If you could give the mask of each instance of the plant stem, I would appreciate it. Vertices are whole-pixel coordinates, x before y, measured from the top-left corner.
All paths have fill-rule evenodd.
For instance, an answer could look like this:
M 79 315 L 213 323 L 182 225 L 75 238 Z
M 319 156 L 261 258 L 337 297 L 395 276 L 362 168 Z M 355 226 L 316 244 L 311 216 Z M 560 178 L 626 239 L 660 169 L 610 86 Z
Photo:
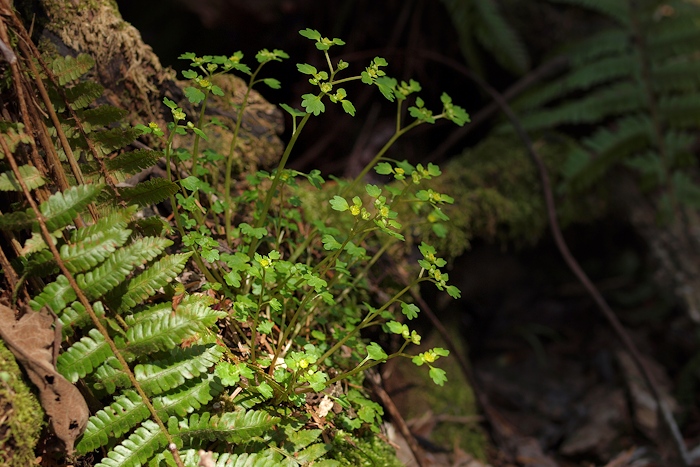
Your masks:
M 236 145 L 243 118 L 243 114 L 247 105 L 248 99 L 257 75 L 265 63 L 261 63 L 251 75 L 249 83 L 238 111 L 236 125 L 233 133 L 226 165 L 224 188 L 225 210 L 225 232 L 227 245 L 230 247 L 232 244 L 231 225 L 233 210 L 231 194 L 232 170 Z
M 278 165 L 276 173 L 265 199 L 261 213 L 255 224 L 255 228 L 259 228 L 263 226 L 267 218 L 268 211 L 274 197 L 274 194 L 280 181 L 280 176 L 285 167 L 291 152 L 300 134 L 311 115 L 309 112 L 302 119 L 297 128 L 297 130 L 292 136 L 286 148 Z M 248 251 L 248 255 L 251 259 L 257 248 L 259 241 L 255 238 L 250 244 Z M 230 219 L 227 223 L 227 229 L 230 229 Z M 227 196 L 231 197 L 227 190 Z

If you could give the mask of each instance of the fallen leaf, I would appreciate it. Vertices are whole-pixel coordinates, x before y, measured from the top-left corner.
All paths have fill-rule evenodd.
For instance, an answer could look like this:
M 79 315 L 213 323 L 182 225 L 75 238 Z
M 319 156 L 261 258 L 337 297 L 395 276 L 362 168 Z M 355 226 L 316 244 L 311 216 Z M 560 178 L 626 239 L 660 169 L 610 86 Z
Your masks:
M 55 321 L 53 316 L 46 308 L 39 312 L 28 309 L 19 320 L 15 320 L 15 313 L 11 308 L 0 304 L 0 336 L 19 362 L 24 368 L 31 381 L 38 389 L 40 402 L 50 419 L 50 423 L 55 434 L 64 443 L 67 454 L 72 454 L 75 440 L 84 432 L 90 412 L 84 398 L 77 388 L 56 371 L 55 364 L 56 351 L 61 338 L 60 329 L 51 329 Z

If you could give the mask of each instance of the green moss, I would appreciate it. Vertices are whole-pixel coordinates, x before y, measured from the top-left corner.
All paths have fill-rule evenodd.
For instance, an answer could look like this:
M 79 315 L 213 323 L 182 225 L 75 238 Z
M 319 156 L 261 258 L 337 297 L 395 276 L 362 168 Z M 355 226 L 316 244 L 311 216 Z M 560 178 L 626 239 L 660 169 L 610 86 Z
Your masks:
M 448 449 L 458 446 L 476 459 L 486 461 L 489 444 L 487 436 L 476 421 L 479 413 L 473 390 L 464 376 L 455 357 L 451 355 L 440 359 L 437 365 L 447 372 L 448 381 L 441 387 L 436 386 L 430 378 L 426 367 L 416 367 L 410 360 L 401 360 L 396 364 L 397 377 L 412 385 L 394 400 L 400 407 L 406 420 L 420 419 L 429 414 L 438 417 L 445 417 L 426 435 L 429 440 L 439 446 Z M 435 331 L 424 337 L 419 349 L 412 353 L 418 353 L 434 347 L 448 347 Z M 464 354 L 462 347 L 462 339 L 458 334 L 459 326 L 446 322 L 446 327 L 454 331 L 452 337 L 453 343 L 460 347 L 459 351 Z
M 488 138 L 477 146 L 469 149 L 442 167 L 443 176 L 437 179 L 436 190 L 455 197 L 454 205 L 444 209 L 450 218 L 450 232 L 444 239 L 431 238 L 429 242 L 437 248 L 441 256 L 454 257 L 462 253 L 467 249 L 472 238 L 524 246 L 535 244 L 546 230 L 548 224 L 540 180 L 534 165 L 521 141 L 513 136 L 497 135 Z M 535 148 L 547 167 L 557 204 L 557 213 L 563 227 L 570 223 L 591 221 L 605 211 L 600 193 L 562 197 L 558 185 L 568 142 L 562 137 L 555 139 L 535 141 Z
M 371 434 L 370 436 L 359 438 L 348 438 L 344 436 L 336 436 L 333 442 L 333 448 L 329 457 L 340 462 L 342 465 L 362 467 L 401 467 L 403 464 L 397 459 L 395 450 L 390 446 L 375 435 Z
M 34 448 L 39 438 L 44 422 L 44 414 L 38 401 L 24 381 L 20 370 L 12 354 L 0 339 L 0 415 L 0 458 L 0 465 L 8 467 L 24 467 L 36 464 L 35 459 Z

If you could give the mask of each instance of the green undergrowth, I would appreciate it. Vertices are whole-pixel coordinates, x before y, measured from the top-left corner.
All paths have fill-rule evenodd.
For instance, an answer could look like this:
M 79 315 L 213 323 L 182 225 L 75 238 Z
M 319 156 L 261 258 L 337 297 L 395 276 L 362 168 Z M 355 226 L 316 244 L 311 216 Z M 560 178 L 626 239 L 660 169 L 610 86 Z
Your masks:
M 44 413 L 37 399 L 25 382 L 13 355 L 0 339 L 0 411 L 3 415 L 0 419 L 0 465 L 11 467 L 22 467 L 36 465 L 34 449 L 44 426 Z
M 325 70 L 303 62 L 296 66 L 311 84 L 298 109 L 282 104 L 291 119 L 292 135 L 276 169 L 249 173 L 245 179 L 236 179 L 237 164 L 250 146 L 241 132 L 242 118 L 253 86 L 280 87 L 280 81 L 262 75 L 268 64 L 289 58 L 282 50 L 260 50 L 249 67 L 240 51 L 228 56 L 181 55 L 191 66 L 181 74 L 191 83 L 183 89 L 187 103 L 164 98 L 173 120 L 164 129 L 152 121 L 135 127 L 123 123 L 124 111 L 98 102 L 103 89 L 85 77 L 94 64 L 89 56 L 55 58 L 38 78 L 48 90 L 44 111 L 55 114 L 38 130 L 45 135 L 36 146 L 56 172 L 17 158 L 28 153 L 30 137 L 21 121 L 5 124 L 2 143 L 5 173 L 0 174 L 0 190 L 23 198 L 0 216 L 0 228 L 17 239 L 5 272 L 16 278 L 8 298 L 19 304 L 26 299 L 34 311 L 49 307 L 62 323 L 63 342 L 56 369 L 69 381 L 81 385 L 95 409 L 71 456 L 100 459 L 95 466 L 198 465 L 208 459 L 216 465 L 393 465 L 392 449 L 377 440 L 385 413 L 363 387 L 364 371 L 394 358 L 410 361 L 438 386 L 446 384 L 447 374 L 436 362 L 450 353 L 441 347 L 413 349 L 422 339 L 410 323 L 421 310 L 408 298 L 421 284 L 431 284 L 455 299 L 461 296 L 445 269 L 447 263 L 419 232 L 439 238 L 448 234 L 449 216 L 442 210 L 455 200 L 434 188 L 441 171 L 435 164 L 418 165 L 385 157 L 393 143 L 412 128 L 444 119 L 463 126 L 470 117 L 444 93 L 435 112 L 417 95 L 422 87 L 415 81 L 399 81 L 386 75 L 387 61 L 378 56 L 353 76 L 346 62 L 334 59 L 328 51 L 344 42 L 307 28 L 299 34 L 316 45 Z M 327 182 L 317 169 L 305 175 L 285 166 L 306 121 L 321 116 L 329 105 L 339 105 L 351 118 L 357 112 L 342 84 L 354 80 L 373 87 L 396 108 L 396 131 L 356 179 Z M 233 127 L 205 113 L 211 99 L 228 95 L 216 83 L 230 71 L 248 78 Z M 400 281 L 385 276 L 379 267 L 385 257 L 412 250 L 419 256 Z M 204 144 L 224 131 L 230 135 L 228 148 L 219 152 Z M 135 181 L 131 178 L 159 163 L 165 167 L 164 176 Z M 129 149 L 134 140 L 146 136 L 163 149 Z M 400 343 L 389 347 L 368 336 L 395 335 Z M 372 169 L 386 182 L 367 185 L 362 179 Z M 305 205 L 302 193 L 313 190 L 322 201 Z

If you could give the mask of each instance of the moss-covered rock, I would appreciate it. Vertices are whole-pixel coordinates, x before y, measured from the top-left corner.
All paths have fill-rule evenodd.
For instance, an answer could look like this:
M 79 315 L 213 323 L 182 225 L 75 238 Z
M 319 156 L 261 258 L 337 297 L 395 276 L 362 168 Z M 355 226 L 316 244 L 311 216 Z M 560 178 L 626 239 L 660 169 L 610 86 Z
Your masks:
M 25 467 L 36 464 L 34 450 L 44 424 L 44 414 L 37 399 L 23 380 L 21 372 L 12 354 L 5 346 L 2 340 L 0 340 L 0 465 L 8 467 Z

